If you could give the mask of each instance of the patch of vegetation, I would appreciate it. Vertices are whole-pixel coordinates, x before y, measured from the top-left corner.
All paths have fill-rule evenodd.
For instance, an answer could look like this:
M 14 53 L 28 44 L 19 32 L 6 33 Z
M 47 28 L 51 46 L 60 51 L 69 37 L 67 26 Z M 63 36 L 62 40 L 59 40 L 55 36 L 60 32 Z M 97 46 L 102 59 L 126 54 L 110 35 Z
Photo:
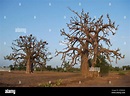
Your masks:
M 121 71 L 117 74 L 120 75 L 125 75 L 125 72 Z
M 62 81 L 62 79 L 59 79 L 54 82 L 49 81 L 48 83 L 38 85 L 41 87 L 56 87 L 61 85 Z
M 107 76 L 109 72 L 109 65 L 107 61 L 106 60 L 105 56 L 101 55 L 99 57 L 98 55 L 97 61 L 95 67 L 100 67 L 100 75 L 103 76 Z
M 53 87 L 53 84 L 48 82 L 49 83 L 46 83 L 40 86 L 43 87 Z
M 126 65 L 128 66 L 122 66 L 122 69 L 126 71 L 126 70 L 130 70 L 130 65 Z
M 24 70 L 25 72 L 26 68 L 25 64 L 21 64 L 17 65 L 15 64 L 13 65 L 9 65 L 10 70 L 20 70 L 18 71 Z

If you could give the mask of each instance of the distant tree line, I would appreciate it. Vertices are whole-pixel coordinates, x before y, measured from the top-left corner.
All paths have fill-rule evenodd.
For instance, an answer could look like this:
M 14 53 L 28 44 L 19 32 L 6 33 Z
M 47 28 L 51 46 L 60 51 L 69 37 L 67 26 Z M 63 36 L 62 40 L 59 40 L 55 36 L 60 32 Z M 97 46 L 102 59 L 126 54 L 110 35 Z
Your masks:
M 50 65 L 45 66 L 41 67 L 36 67 L 35 66 L 34 71 L 50 71 L 65 72 L 79 72 L 80 70 L 80 68 L 78 68 L 72 67 L 68 68 L 69 63 L 67 62 L 63 65 L 65 66 L 59 67 L 60 66 L 56 66 L 56 68 L 55 68 Z M 110 72 L 108 71 L 120 71 L 125 70 L 123 71 L 127 70 L 130 70 L 130 65 L 119 67 L 114 67 L 106 62 L 107 61 L 103 61 L 99 63 L 99 60 L 95 67 L 100 67 L 101 71 L 99 72 L 102 74 L 106 74 Z M 10 69 L 13 70 L 20 70 L 23 71 L 21 70 L 25 71 L 26 70 L 26 66 L 22 64 L 20 65 L 9 65 Z M 3 67 L 6 68 L 6 66 Z M 107 63 L 104 63 L 105 62 Z
M 125 70 L 123 71 L 127 70 L 130 70 L 130 65 L 119 67 L 113 67 L 111 66 L 113 65 L 109 66 L 109 70 L 112 71 L 120 71 Z
M 80 71 L 80 68 L 70 67 L 72 68 L 68 69 L 64 67 L 62 67 L 56 66 L 56 68 L 51 66 L 52 65 L 46 65 L 48 66 L 36 67 L 35 66 L 34 71 L 51 71 L 64 72 L 76 72 Z M 26 66 L 20 65 L 10 65 L 10 67 L 9 65 L 10 69 L 16 71 L 14 70 L 25 71 L 26 70 Z
M 102 58 L 105 58 L 101 56 L 102 57 L 100 57 L 102 61 L 97 61 L 97 65 L 96 63 L 95 67 L 100 67 L 100 75 L 103 75 L 101 76 L 106 75 L 110 72 L 108 71 L 120 71 L 125 70 L 123 71 L 128 70 L 130 70 L 130 65 L 119 67 L 114 67 L 105 61 L 106 60 Z M 82 69 L 78 68 L 72 67 L 69 68 L 69 62 L 65 62 L 64 65 L 59 67 L 60 66 L 56 66 L 56 68 L 51 66 L 51 65 L 44 66 L 40 67 L 36 67 L 35 66 L 34 71 L 49 71 L 64 72 L 78 72 Z M 18 70 L 21 71 L 19 70 L 23 71 L 21 70 L 25 71 L 26 70 L 26 66 L 22 64 L 20 65 L 11 65 L 9 66 L 11 70 Z M 89 63 L 90 65 L 91 68 L 91 63 Z M 91 60 L 88 61 L 91 62 Z M 6 67 L 5 65 L 4 68 Z

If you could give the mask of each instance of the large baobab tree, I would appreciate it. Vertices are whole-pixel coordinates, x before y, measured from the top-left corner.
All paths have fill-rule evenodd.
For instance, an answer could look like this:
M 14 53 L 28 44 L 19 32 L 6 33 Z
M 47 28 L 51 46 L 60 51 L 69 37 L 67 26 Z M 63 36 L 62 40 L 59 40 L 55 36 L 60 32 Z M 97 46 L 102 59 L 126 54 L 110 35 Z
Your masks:
M 52 58 L 48 55 L 51 55 L 50 51 L 49 53 L 46 47 L 47 44 L 49 44 L 45 41 L 40 40 L 39 42 L 36 38 L 37 37 L 32 36 L 32 34 L 28 35 L 30 36 L 20 36 L 18 39 L 14 40 L 14 43 L 12 43 L 12 47 L 11 47 L 13 51 L 11 54 L 4 57 L 6 59 L 15 61 L 14 62 L 14 64 L 18 65 L 22 64 L 26 66 L 26 73 L 30 73 L 33 72 L 33 67 L 37 65 L 42 66 L 46 64 L 46 61 L 51 59 Z
M 61 63 L 63 63 L 67 60 L 65 59 L 69 59 L 71 63 L 69 64 L 72 66 L 78 63 L 79 60 L 81 63 L 81 72 L 84 77 L 89 76 L 89 65 L 88 63 L 89 59 L 92 59 L 92 66 L 94 66 L 95 65 L 97 60 L 100 55 L 104 55 L 105 56 L 107 60 L 111 61 L 110 58 L 112 57 L 116 57 L 116 59 L 119 59 L 125 57 L 120 54 L 122 53 L 119 53 L 119 49 L 115 50 L 110 50 L 109 47 L 112 46 L 109 38 L 108 37 L 110 34 L 111 32 L 113 36 L 116 33 L 113 31 L 117 30 L 117 27 L 115 27 L 115 23 L 111 21 L 111 20 L 107 14 L 108 23 L 104 23 L 103 20 L 103 15 L 98 19 L 96 21 L 95 17 L 94 19 L 90 18 L 89 13 L 86 13 L 82 10 L 81 14 L 75 11 L 70 9 L 76 16 L 75 17 L 71 17 L 70 23 L 66 25 L 69 29 L 69 33 L 65 32 L 65 29 L 62 29 L 60 34 L 66 37 L 64 38 L 67 46 L 64 51 L 56 51 L 56 57 L 58 54 L 62 54 L 62 58 L 60 58 L 64 61 Z M 103 47 L 102 41 L 103 42 L 105 42 L 108 47 L 108 48 Z
M 96 22 L 93 18 L 93 22 L 90 23 L 90 25 L 89 29 L 91 29 L 90 34 L 90 38 L 93 40 L 92 44 L 93 48 L 92 46 L 93 54 L 94 54 L 93 57 L 93 61 L 92 65 L 94 68 L 94 66 L 99 58 L 97 58 L 101 56 L 100 55 L 106 56 L 104 57 L 110 62 L 111 62 L 111 58 L 109 57 L 113 57 L 116 58 L 116 62 L 117 64 L 117 60 L 121 58 L 124 58 L 124 54 L 123 57 L 120 52 L 119 54 L 120 49 L 119 48 L 115 50 L 111 50 L 110 48 L 112 45 L 110 40 L 111 39 L 107 37 L 111 34 L 110 33 L 113 35 L 115 35 L 115 31 L 117 30 L 118 26 L 115 26 L 115 22 L 112 22 L 108 14 L 107 15 L 108 23 L 105 23 L 104 25 L 103 20 L 103 14 Z M 103 47 L 102 41 L 103 42 L 105 42 L 105 44 L 107 47 L 108 48 Z M 91 33 L 92 31 L 93 33 L 92 35 Z

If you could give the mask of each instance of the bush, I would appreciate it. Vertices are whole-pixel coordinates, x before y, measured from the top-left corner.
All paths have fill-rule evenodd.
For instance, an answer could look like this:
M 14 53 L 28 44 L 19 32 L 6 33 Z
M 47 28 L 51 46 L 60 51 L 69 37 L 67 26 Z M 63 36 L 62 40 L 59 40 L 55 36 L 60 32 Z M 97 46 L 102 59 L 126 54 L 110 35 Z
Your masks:
M 123 69 L 130 70 L 130 65 L 126 65 L 128 66 L 122 66 Z
M 17 64 L 13 65 L 9 65 L 9 68 L 12 70 L 24 70 L 25 71 L 26 70 L 26 66 L 23 64 L 15 65 Z
M 125 75 L 125 73 L 121 71 L 121 72 L 118 73 L 118 75 Z
M 115 71 L 119 71 L 121 69 L 119 67 L 115 67 L 114 69 Z
M 60 86 L 62 82 L 62 79 L 59 79 L 54 82 L 49 81 L 48 83 L 38 85 L 41 87 L 53 87 Z
M 61 67 L 56 66 L 56 71 L 60 72 L 64 72 L 64 69 Z
M 48 65 L 46 69 L 49 71 L 53 70 L 52 69 L 52 67 Z
M 13 65 L 9 65 L 10 69 L 10 70 L 14 70 L 14 66 Z
M 101 76 L 105 76 L 108 75 L 109 71 L 109 65 L 104 56 L 100 55 L 97 60 L 97 62 L 95 66 L 96 67 L 100 67 L 100 74 Z

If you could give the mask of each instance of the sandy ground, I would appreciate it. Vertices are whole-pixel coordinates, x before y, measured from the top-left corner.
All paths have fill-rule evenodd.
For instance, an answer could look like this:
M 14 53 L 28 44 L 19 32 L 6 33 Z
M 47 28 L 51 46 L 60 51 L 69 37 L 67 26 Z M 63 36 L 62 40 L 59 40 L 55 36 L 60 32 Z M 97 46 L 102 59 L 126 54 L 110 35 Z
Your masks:
M 58 86 L 59 87 L 130 87 L 130 71 L 128 72 L 124 72 L 127 74 L 123 75 L 119 75 L 119 72 L 110 72 L 108 76 L 103 77 L 87 78 L 82 77 L 80 73 L 76 72 L 75 73 L 65 72 L 51 72 L 47 71 L 39 72 L 35 72 L 31 74 L 26 74 L 25 71 L 14 71 L 10 72 L 0 72 L 0 87 L 38 87 L 42 85 L 49 83 L 47 82 L 52 82 L 50 83 L 55 84 L 54 82 L 59 81 L 57 80 L 62 80 Z

